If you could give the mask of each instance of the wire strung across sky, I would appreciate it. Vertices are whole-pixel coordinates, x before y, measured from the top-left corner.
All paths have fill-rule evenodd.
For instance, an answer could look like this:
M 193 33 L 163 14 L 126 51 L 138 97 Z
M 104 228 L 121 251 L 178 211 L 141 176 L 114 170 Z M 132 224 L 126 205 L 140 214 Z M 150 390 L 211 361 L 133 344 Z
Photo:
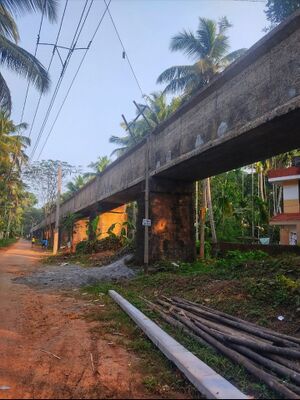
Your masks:
M 57 113 L 53 123 L 51 127 L 43 145 L 37 158 L 38 161 L 45 147 L 57 121 L 59 117 L 65 103 L 74 84 L 88 52 L 93 41 L 99 29 L 106 14 L 109 9 L 110 4 L 112 0 L 110 0 L 105 9 L 93 34 L 86 50 L 77 69 L 69 87 L 61 105 Z
M 44 17 L 45 12 L 46 0 L 44 0 L 44 2 L 42 12 L 41 19 L 38 32 L 36 44 L 34 53 L 34 57 L 36 57 L 41 33 Z M 21 114 L 20 123 L 23 121 L 24 113 L 26 105 L 29 92 L 30 84 L 30 82 L 29 81 L 27 87 L 26 91 Z
M 142 97 L 144 96 L 144 93 L 141 87 L 141 85 L 134 70 L 131 62 L 128 55 L 123 42 L 120 35 L 115 23 L 110 10 L 108 7 L 108 13 L 114 28 L 117 36 L 119 40 L 121 45 L 126 59 L 128 63 L 134 78 L 141 93 Z M 106 0 L 104 0 L 104 1 L 107 7 L 107 3 Z
M 52 53 L 47 69 L 47 73 L 49 73 L 54 57 L 55 53 L 56 46 L 58 42 L 63 24 L 66 12 L 67 7 L 69 0 L 66 0 L 65 5 L 61 19 L 59 29 L 56 38 Z M 38 112 L 42 97 L 43 94 L 41 93 L 39 97 L 38 101 L 33 118 L 33 119 L 30 125 L 30 131 L 28 137 L 30 138 L 35 123 L 36 117 Z
M 57 113 L 42 147 L 37 158 L 38 161 L 45 147 L 59 117 L 66 101 L 79 73 L 91 45 L 95 37 L 106 14 L 108 13 L 113 26 L 120 43 L 123 50 L 123 58 L 126 58 L 134 79 L 141 94 L 144 98 L 144 93 L 141 86 L 127 52 L 109 7 L 112 0 L 107 1 L 103 0 L 106 6 L 94 33 L 87 47 L 73 78 L 60 107 Z M 42 137 L 45 127 L 54 104 L 68 65 L 79 38 L 85 25 L 92 6 L 95 0 L 91 0 L 88 10 L 84 16 L 85 11 L 89 0 L 86 0 L 71 44 L 65 61 L 63 65 L 62 71 L 57 83 L 40 130 L 30 157 L 32 160 Z M 58 53 L 57 45 L 64 18 L 68 0 L 66 0 L 66 3 L 61 22 L 56 42 L 55 42 L 49 66 L 47 71 L 49 71 L 56 49 Z M 266 3 L 266 0 L 220 0 L 223 1 L 247 2 L 262 3 Z M 30 137 L 38 110 L 41 99 L 41 94 L 34 116 L 29 136 Z M 23 116 L 29 88 L 29 84 L 28 86 L 22 113 L 22 118 Z M 38 36 L 38 41 L 42 25 L 43 15 Z M 36 51 L 39 43 L 37 42 Z
M 32 160 L 43 134 L 46 125 L 50 114 L 54 104 L 62 82 L 72 55 L 75 49 L 77 43 L 81 34 L 83 27 L 86 22 L 87 16 L 84 19 L 84 14 L 89 0 L 86 0 L 85 4 L 81 13 L 81 15 L 74 34 L 66 59 L 63 64 L 62 70 L 51 99 L 43 121 L 41 127 L 40 131 L 36 140 L 34 147 L 30 156 L 31 160 Z M 88 8 L 87 15 L 90 11 L 91 7 Z M 92 0 L 91 4 L 95 1 Z M 82 24 L 83 17 L 84 20 Z

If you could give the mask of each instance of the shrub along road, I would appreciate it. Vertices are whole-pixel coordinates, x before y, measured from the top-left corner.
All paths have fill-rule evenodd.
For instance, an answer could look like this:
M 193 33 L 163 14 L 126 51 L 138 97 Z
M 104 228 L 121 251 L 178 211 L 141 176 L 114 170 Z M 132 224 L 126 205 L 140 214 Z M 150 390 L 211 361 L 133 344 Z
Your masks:
M 99 303 L 87 303 L 81 299 L 59 293 L 40 291 L 12 282 L 13 278 L 26 275 L 39 269 L 39 262 L 43 254 L 40 250 L 30 248 L 30 242 L 20 241 L 0 253 L 0 398 L 147 398 L 151 397 L 143 383 L 144 377 L 138 368 L 139 360 L 135 355 L 116 343 L 116 337 L 113 337 L 114 343 L 103 336 L 99 322 L 88 322 L 84 317 L 87 311 L 91 312 Z

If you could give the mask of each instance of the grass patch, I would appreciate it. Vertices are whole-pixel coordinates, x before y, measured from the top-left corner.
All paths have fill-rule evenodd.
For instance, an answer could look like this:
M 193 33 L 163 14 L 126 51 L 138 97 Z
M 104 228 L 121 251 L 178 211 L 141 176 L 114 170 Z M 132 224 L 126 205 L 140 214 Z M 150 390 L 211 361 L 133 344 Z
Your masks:
M 0 248 L 2 248 L 10 246 L 12 244 L 16 243 L 17 241 L 17 239 L 15 238 L 11 238 L 7 239 L 0 239 Z
M 156 271 L 146 276 L 141 273 L 135 279 L 121 284 L 105 283 L 83 289 L 92 297 L 99 298 L 99 293 L 106 306 L 92 320 L 105 321 L 108 334 L 115 330 L 125 335 L 126 339 L 124 344 L 141 357 L 141 368 L 146 378 L 144 384 L 149 391 L 163 395 L 163 387 L 182 392 L 195 397 L 196 393 L 181 375 L 143 334 L 129 318 L 107 295 L 109 289 L 114 289 L 153 320 L 157 322 L 172 336 L 185 346 L 203 361 L 247 394 L 256 398 L 276 398 L 275 394 L 247 373 L 244 369 L 212 350 L 201 345 L 172 327 L 166 325 L 154 312 L 150 311 L 140 297 L 140 295 L 152 300 L 161 295 L 171 296 L 175 295 L 204 304 L 239 317 L 288 334 L 293 334 L 299 326 L 299 314 L 297 310 L 299 302 L 299 277 L 300 257 L 287 256 L 278 258 L 272 258 L 261 252 L 249 252 L 243 255 L 238 252 L 233 252 L 225 259 L 210 260 L 193 264 L 179 263 L 163 263 L 156 266 Z M 277 315 L 285 315 L 284 323 L 277 320 Z

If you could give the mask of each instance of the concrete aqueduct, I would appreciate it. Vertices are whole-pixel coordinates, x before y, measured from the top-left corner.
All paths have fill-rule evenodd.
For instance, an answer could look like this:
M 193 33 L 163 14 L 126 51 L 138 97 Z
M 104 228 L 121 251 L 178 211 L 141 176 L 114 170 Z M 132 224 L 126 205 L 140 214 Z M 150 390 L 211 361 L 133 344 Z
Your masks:
M 150 261 L 161 259 L 170 259 L 193 260 L 195 256 L 194 211 L 194 181 L 242 166 L 287 151 L 300 147 L 300 13 L 297 12 L 254 45 L 246 54 L 229 67 L 168 119 L 153 131 L 149 139 L 149 209 L 152 225 L 149 235 L 149 249 Z M 107 169 L 61 205 L 60 214 L 61 219 L 69 212 L 78 213 L 85 218 L 92 218 L 98 214 L 112 222 L 124 219 L 123 205 L 134 200 L 138 201 L 137 255 L 139 259 L 143 260 L 144 237 L 142 223 L 144 216 L 145 160 L 147 152 L 147 141 L 143 140 L 114 162 Z M 46 222 L 44 221 L 32 230 L 36 234 L 45 228 Z M 49 218 L 54 225 L 55 211 Z

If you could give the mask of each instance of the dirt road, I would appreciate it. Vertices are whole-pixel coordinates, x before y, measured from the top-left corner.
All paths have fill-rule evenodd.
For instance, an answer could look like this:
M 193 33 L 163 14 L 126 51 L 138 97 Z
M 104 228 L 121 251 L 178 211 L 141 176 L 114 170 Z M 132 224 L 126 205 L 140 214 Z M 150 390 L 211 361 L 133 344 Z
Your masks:
M 87 305 L 80 300 L 60 294 L 33 290 L 24 285 L 11 282 L 14 277 L 34 272 L 37 268 L 42 254 L 39 250 L 32 250 L 29 242 L 19 241 L 18 243 L 0 252 L 0 398 L 56 398 L 142 398 L 149 397 L 142 383 L 143 378 L 137 371 L 138 360 L 124 348 L 110 345 L 105 339 L 93 336 L 92 330 L 93 324 L 85 321 L 82 317 Z

